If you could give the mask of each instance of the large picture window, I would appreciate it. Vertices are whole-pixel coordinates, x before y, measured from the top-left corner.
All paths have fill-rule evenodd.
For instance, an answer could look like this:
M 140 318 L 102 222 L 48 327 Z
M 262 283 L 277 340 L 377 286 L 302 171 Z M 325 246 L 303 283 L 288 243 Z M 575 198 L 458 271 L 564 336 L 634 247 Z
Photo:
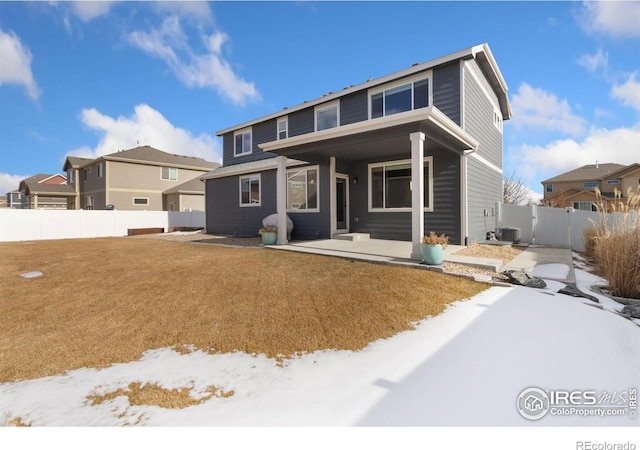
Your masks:
M 241 130 L 234 133 L 234 156 L 239 156 L 248 154 L 252 153 L 252 133 L 250 127 L 249 129 Z
M 409 160 L 369 164 L 369 210 L 373 212 L 378 211 L 383 212 L 410 211 L 412 204 L 412 191 L 411 164 Z M 426 211 L 432 211 L 433 193 L 432 157 L 425 157 L 424 162 L 424 207 Z
M 240 178 L 240 206 L 260 206 L 261 202 L 261 178 L 259 174 L 241 177 Z
M 422 78 L 422 79 L 391 87 L 371 94 L 371 119 L 395 114 L 429 106 L 429 78 Z
M 318 185 L 319 175 L 318 167 L 296 169 L 287 171 L 287 210 L 295 212 L 319 212 L 319 201 L 318 197 L 319 189 Z

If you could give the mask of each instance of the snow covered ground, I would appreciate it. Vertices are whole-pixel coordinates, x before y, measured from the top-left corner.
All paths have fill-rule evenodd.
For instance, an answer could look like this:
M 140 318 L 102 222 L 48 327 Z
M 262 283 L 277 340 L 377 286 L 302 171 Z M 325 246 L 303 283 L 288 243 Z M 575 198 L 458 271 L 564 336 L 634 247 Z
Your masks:
M 200 351 L 184 354 L 166 348 L 147 351 L 139 361 L 98 369 L 86 368 L 47 378 L 0 384 L 0 426 L 18 417 L 34 426 L 112 426 L 131 425 L 166 426 L 399 426 L 638 427 L 640 423 L 628 395 L 640 387 L 640 321 L 630 321 L 613 313 L 623 306 L 588 289 L 603 280 L 576 268 L 577 287 L 599 298 L 602 310 L 589 300 L 554 293 L 564 285 L 554 279 L 565 278 L 568 266 L 552 264 L 537 267 L 532 274 L 546 279 L 548 286 L 543 290 L 520 287 L 493 287 L 470 300 L 454 303 L 441 315 L 421 321 L 414 330 L 372 343 L 362 351 L 322 351 L 285 360 L 282 367 L 261 355 L 239 353 L 211 355 Z M 540 420 L 527 420 L 516 409 L 519 393 L 533 386 L 545 391 L 593 392 L 613 396 L 606 404 L 627 407 L 623 416 L 586 417 L 576 414 L 555 415 L 550 412 Z M 192 396 L 204 395 L 205 388 L 212 385 L 235 394 L 227 398 L 214 397 L 198 405 L 182 409 L 130 405 L 124 395 L 94 406 L 86 397 L 125 388 L 132 382 L 155 383 L 168 389 L 185 387 L 192 388 Z

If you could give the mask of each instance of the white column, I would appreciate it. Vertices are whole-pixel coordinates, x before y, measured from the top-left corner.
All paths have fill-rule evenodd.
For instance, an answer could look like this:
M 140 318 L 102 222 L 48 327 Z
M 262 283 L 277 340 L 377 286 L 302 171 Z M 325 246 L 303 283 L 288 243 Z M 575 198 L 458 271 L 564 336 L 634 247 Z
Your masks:
M 337 216 L 336 191 L 336 161 L 335 157 L 331 156 L 329 161 L 330 171 L 330 238 L 332 239 L 336 233 L 337 230 L 336 225 Z
M 276 244 L 280 245 L 287 244 L 287 232 L 286 209 L 286 193 L 287 185 L 286 162 L 287 158 L 284 156 L 276 156 L 277 164 L 277 180 L 276 184 L 277 202 L 277 211 L 278 219 L 277 223 L 278 231 Z
M 412 250 L 411 259 L 416 260 L 421 260 L 421 242 L 424 235 L 424 146 L 425 134 L 421 132 L 415 132 L 410 134 L 411 148 L 411 170 L 412 202 Z

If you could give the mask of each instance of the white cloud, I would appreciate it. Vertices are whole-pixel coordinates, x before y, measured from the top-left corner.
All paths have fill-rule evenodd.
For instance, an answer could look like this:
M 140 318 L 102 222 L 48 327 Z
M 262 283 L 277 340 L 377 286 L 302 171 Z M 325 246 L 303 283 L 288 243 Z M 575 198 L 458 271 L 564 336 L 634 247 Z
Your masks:
M 208 3 L 203 1 L 158 1 L 153 4 L 160 10 L 178 14 L 183 17 L 190 16 L 196 18 L 200 21 L 212 19 L 212 14 Z
M 141 104 L 135 107 L 133 115 L 129 117 L 120 116 L 115 119 L 92 108 L 83 110 L 80 117 L 83 124 L 103 135 L 97 146 L 93 148 L 83 147 L 70 151 L 68 155 L 90 158 L 95 158 L 121 150 L 128 149 L 141 145 L 149 145 L 163 151 L 176 154 L 200 157 L 213 162 L 221 162 L 221 156 L 220 145 L 215 138 L 205 133 L 194 137 L 189 130 L 173 126 L 160 112 L 145 104 Z
M 634 1 L 584 1 L 580 22 L 586 32 L 600 32 L 617 37 L 640 37 L 640 2 Z
M 115 2 L 111 1 L 73 1 L 71 4 L 72 11 L 84 22 L 88 22 L 100 16 L 105 15 L 110 11 L 110 9 Z
M 5 173 L 0 172 L 0 195 L 4 195 L 9 192 L 18 189 L 20 182 L 24 179 L 30 177 L 27 175 L 13 175 Z
M 612 88 L 611 95 L 612 97 L 620 100 L 625 105 L 640 111 L 640 82 L 636 81 L 636 72 L 631 74 L 626 82 L 620 85 L 615 84 Z
M 0 62 L 0 86 L 3 84 L 16 84 L 24 86 L 29 97 L 33 100 L 37 100 L 41 92 L 33 76 L 31 69 L 32 55 L 28 48 L 22 44 L 19 37 L 14 32 L 6 33 L 0 29 Z
M 640 123 L 633 127 L 609 130 L 605 129 L 592 129 L 587 137 L 581 141 L 570 139 L 557 140 L 545 146 L 536 146 L 524 145 L 509 151 L 513 159 L 518 159 L 517 164 L 523 177 L 530 180 L 535 179 L 539 182 L 545 179 L 587 164 L 595 164 L 596 160 L 602 163 L 608 163 L 629 164 L 638 162 L 638 151 L 640 140 Z
M 602 49 L 598 49 L 595 55 L 590 55 L 586 54 L 581 56 L 578 60 L 578 64 L 586 68 L 590 72 L 594 72 L 599 69 L 602 68 L 605 75 L 606 76 L 608 72 L 608 53 L 602 51 Z
M 513 118 L 510 122 L 517 128 L 523 128 L 528 127 L 562 132 L 574 136 L 578 136 L 584 133 L 586 129 L 586 120 L 573 114 L 566 99 L 561 100 L 555 95 L 540 88 L 534 88 L 526 83 L 522 83 L 516 93 L 512 95 L 511 102 L 513 114 Z
M 130 44 L 163 61 L 167 64 L 179 80 L 187 87 L 212 87 L 225 99 L 239 105 L 244 105 L 248 101 L 253 101 L 259 99 L 259 94 L 253 82 L 248 82 L 239 77 L 234 71 L 228 61 L 221 55 L 222 47 L 229 39 L 228 35 L 218 32 L 208 35 L 200 33 L 207 52 L 199 53 L 190 46 L 186 35 L 183 31 L 178 16 L 172 16 L 165 19 L 161 28 L 157 30 L 132 32 L 127 37 Z

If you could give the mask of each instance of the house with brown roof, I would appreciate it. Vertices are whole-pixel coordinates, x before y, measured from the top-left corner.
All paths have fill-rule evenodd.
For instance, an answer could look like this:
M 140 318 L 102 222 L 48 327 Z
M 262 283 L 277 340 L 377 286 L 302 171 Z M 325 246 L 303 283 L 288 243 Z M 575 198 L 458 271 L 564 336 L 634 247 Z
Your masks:
M 67 209 L 104 209 L 161 211 L 166 210 L 204 210 L 204 184 L 199 180 L 200 176 L 220 165 L 201 158 L 167 153 L 149 146 L 140 146 L 135 148 L 117 152 L 94 159 L 67 156 L 63 169 L 68 175 L 69 186 L 75 195 L 68 199 Z
M 72 188 L 67 183 L 67 179 L 64 175 L 58 174 L 38 174 L 21 181 L 18 189 L 9 193 L 10 203 L 10 208 L 23 209 L 66 209 L 69 197 L 70 199 L 75 195 Z
M 595 211 L 597 198 L 596 190 L 599 190 L 604 201 L 610 202 L 616 199 L 616 194 L 624 202 L 627 198 L 630 191 L 637 193 L 640 189 L 640 164 L 636 163 L 628 165 L 609 163 L 601 164 L 597 163 L 592 165 L 586 165 L 543 181 L 543 205 L 555 207 L 572 207 L 579 210 Z

